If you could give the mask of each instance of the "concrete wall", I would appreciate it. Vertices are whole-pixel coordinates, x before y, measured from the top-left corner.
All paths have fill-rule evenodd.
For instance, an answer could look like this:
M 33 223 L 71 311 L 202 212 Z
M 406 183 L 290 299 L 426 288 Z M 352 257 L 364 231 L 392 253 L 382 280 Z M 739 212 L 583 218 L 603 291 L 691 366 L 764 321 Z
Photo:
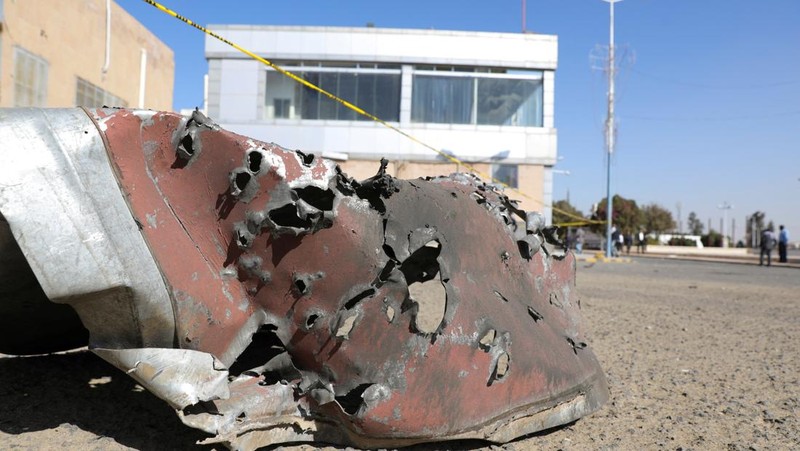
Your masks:
M 724 257 L 742 257 L 748 255 L 748 248 L 706 248 L 683 246 L 647 245 L 647 253 L 656 254 L 705 256 Z
M 522 209 L 530 211 L 544 211 L 542 203 L 538 200 L 543 198 L 543 182 L 544 170 L 542 166 L 536 165 L 520 165 L 518 175 L 520 184 L 516 192 L 507 189 L 506 193 L 511 199 L 518 200 Z M 411 179 L 421 177 L 447 175 L 457 172 L 468 172 L 466 167 L 447 162 L 435 163 L 425 163 L 403 160 L 390 160 L 387 170 L 389 174 L 402 179 Z M 376 174 L 380 166 L 379 162 L 374 160 L 349 160 L 338 162 L 347 175 L 357 180 L 363 180 Z M 471 166 L 477 171 L 476 174 L 488 182 L 487 176 L 491 176 L 491 165 L 487 163 L 478 163 Z
M 147 53 L 144 107 L 153 109 L 172 110 L 174 75 L 173 51 L 118 5 L 111 1 L 111 29 L 110 64 L 107 72 L 103 74 L 106 46 L 106 0 L 0 0 L 3 4 L 2 29 L 0 33 L 0 107 L 14 107 L 14 46 L 18 45 L 48 62 L 48 75 L 46 107 L 75 107 L 77 76 L 128 102 L 129 107 L 138 107 L 140 95 L 140 65 L 142 49 Z

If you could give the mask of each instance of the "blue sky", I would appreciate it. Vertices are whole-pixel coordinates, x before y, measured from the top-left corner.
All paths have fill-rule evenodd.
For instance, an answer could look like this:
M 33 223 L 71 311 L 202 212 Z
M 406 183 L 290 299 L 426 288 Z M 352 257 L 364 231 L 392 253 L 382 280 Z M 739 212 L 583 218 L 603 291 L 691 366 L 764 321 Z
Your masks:
M 766 211 L 767 219 L 787 225 L 794 239 L 800 239 L 800 0 L 702 0 L 626 0 L 616 4 L 616 37 L 618 52 L 625 55 L 617 80 L 618 146 L 612 161 L 612 190 L 641 204 L 656 203 L 672 211 L 676 218 L 679 203 L 684 226 L 691 210 L 718 231 L 722 211 L 717 207 L 725 201 L 734 205 L 728 216 L 736 218 L 736 240 L 743 238 L 745 216 L 757 210 Z M 608 44 L 608 4 L 599 0 L 527 0 L 527 30 L 559 36 L 559 63 L 556 75 L 556 122 L 561 160 L 556 168 L 570 171 L 570 175 L 555 175 L 554 198 L 563 199 L 569 191 L 570 202 L 585 212 L 605 195 L 605 161 L 603 127 L 606 111 L 607 79 L 602 71 L 593 69 L 590 56 L 596 46 Z M 408 0 L 401 2 L 335 1 L 276 2 L 272 1 L 164 0 L 162 4 L 201 24 L 245 24 L 363 26 L 369 22 L 385 28 L 427 28 L 480 31 L 519 32 L 522 26 L 521 1 Z M 202 76 L 207 72 L 203 34 L 139 0 L 116 0 L 175 51 L 176 72 L 174 109 L 202 105 Z

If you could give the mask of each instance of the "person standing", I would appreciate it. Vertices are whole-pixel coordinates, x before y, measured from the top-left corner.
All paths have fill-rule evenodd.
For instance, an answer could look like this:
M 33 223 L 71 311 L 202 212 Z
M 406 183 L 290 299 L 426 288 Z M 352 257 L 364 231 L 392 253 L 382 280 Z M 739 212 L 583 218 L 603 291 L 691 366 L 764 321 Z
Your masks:
M 582 228 L 578 228 L 576 232 L 575 242 L 576 252 L 578 254 L 582 254 L 583 245 L 585 240 L 585 232 Z
M 637 253 L 645 253 L 646 249 L 646 236 L 643 230 L 641 228 L 637 234 Z
M 616 226 L 612 225 L 611 230 L 611 238 L 610 243 L 611 249 L 610 249 L 612 258 L 613 257 L 617 257 L 618 255 L 617 246 L 619 235 L 620 232 L 617 230 Z
M 764 263 L 764 258 L 766 255 L 767 266 L 771 266 L 771 250 L 775 247 L 776 241 L 773 231 L 769 228 L 766 228 L 762 234 L 761 239 L 761 249 L 759 263 L 761 267 Z
M 623 236 L 622 231 L 613 226 L 612 239 L 612 245 L 613 247 L 612 256 L 619 257 L 621 253 L 623 246 Z
M 784 263 L 788 263 L 787 252 L 787 248 L 789 239 L 789 235 L 788 230 L 785 229 L 784 225 L 780 225 L 779 228 L 778 244 L 779 254 L 779 262 Z

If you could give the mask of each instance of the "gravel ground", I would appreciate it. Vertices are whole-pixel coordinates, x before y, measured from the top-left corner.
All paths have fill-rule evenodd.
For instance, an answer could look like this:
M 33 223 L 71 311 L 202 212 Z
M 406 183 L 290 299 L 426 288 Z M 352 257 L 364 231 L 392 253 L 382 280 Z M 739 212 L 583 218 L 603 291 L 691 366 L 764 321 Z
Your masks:
M 602 410 L 571 425 L 506 444 L 501 449 L 608 449 L 731 450 L 800 449 L 800 349 L 800 269 L 649 259 L 634 259 L 634 263 L 578 263 L 578 282 L 590 342 L 608 376 L 612 399 Z M 183 426 L 169 407 L 136 385 L 133 381 L 88 352 L 78 352 L 59 355 L 0 359 L 0 449 L 76 449 L 85 450 L 148 449 L 215 449 L 192 445 L 205 435 Z M 415 448 L 420 449 L 477 449 L 486 445 L 475 441 Z M 291 449 L 314 449 L 306 446 Z
M 630 264 L 579 265 L 578 282 L 584 301 L 584 313 L 592 331 L 591 342 L 606 372 L 611 389 L 611 401 L 603 410 L 568 427 L 534 439 L 543 449 L 722 449 L 733 450 L 800 449 L 800 436 L 797 415 L 800 411 L 800 349 L 800 271 L 792 268 L 769 268 L 746 265 L 660 260 L 638 259 Z

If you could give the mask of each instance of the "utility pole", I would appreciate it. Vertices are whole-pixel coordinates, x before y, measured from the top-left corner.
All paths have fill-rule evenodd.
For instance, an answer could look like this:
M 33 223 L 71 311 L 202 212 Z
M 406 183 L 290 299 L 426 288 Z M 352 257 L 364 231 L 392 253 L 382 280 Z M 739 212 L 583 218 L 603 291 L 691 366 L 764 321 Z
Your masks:
M 614 96 L 615 68 L 614 19 L 614 4 L 623 0 L 602 0 L 610 4 L 609 50 L 608 65 L 608 80 L 609 84 L 608 93 L 608 114 L 606 124 L 607 166 L 607 209 L 606 220 L 607 224 L 606 229 L 607 236 L 606 251 L 606 257 L 610 258 L 612 254 L 612 239 L 611 234 L 612 222 L 613 202 L 611 190 L 611 161 L 615 146 L 614 104 L 615 100 Z
M 722 236 L 722 247 L 725 248 L 729 247 L 728 239 L 726 234 L 727 218 L 728 211 L 734 207 L 726 201 L 717 207 L 723 210 L 723 221 L 721 226 L 722 232 L 721 230 Z
M 522 33 L 526 33 L 526 0 L 522 0 Z

